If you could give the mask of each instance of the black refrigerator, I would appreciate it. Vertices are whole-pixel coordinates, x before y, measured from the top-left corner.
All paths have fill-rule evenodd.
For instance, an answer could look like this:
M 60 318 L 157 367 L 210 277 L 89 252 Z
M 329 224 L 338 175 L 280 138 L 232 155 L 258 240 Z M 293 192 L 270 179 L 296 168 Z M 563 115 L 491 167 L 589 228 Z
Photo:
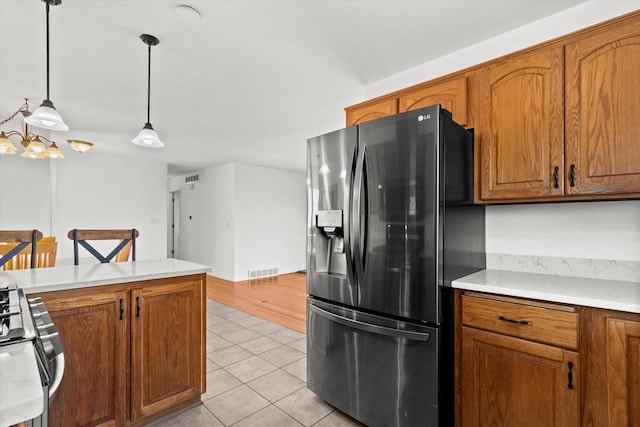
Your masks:
M 483 206 L 474 204 L 473 194 L 474 184 L 473 132 L 456 124 L 448 111 L 434 105 L 343 129 L 308 140 L 307 159 L 308 213 L 307 256 L 307 387 L 324 400 L 354 418 L 370 426 L 435 426 L 454 425 L 453 293 L 450 281 L 485 268 L 485 219 Z

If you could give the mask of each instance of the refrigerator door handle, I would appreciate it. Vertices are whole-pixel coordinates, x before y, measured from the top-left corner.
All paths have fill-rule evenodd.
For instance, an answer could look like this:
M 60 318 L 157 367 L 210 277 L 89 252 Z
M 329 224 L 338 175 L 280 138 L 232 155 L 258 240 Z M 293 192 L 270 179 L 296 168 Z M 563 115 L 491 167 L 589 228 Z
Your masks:
M 364 268 L 362 248 L 363 246 L 363 237 L 361 234 L 361 214 L 360 210 L 361 206 L 362 189 L 364 174 L 364 163 L 365 159 L 366 145 L 362 144 L 361 149 L 358 154 L 356 161 L 351 210 L 351 218 L 353 241 L 353 254 L 356 270 L 355 274 L 358 279 L 360 284 L 364 282 Z M 360 302 L 360 292 L 358 295 L 358 302 Z
M 313 305 L 309 305 L 309 310 L 323 317 L 346 326 L 373 333 L 385 335 L 393 337 L 402 338 L 423 342 L 427 342 L 431 337 L 429 333 L 409 331 L 402 330 L 381 326 L 371 324 L 343 317 L 330 312 Z
M 348 173 L 348 179 L 349 181 L 347 185 L 348 190 L 345 195 L 344 206 L 347 208 L 343 211 L 347 212 L 346 217 L 343 217 L 344 227 L 344 236 L 346 264 L 348 282 L 351 286 L 355 286 L 356 284 L 354 273 L 352 237 L 351 211 L 351 205 L 353 197 L 354 180 L 353 173 Z M 352 162 L 351 165 L 352 169 L 356 159 L 356 149 L 355 145 L 351 155 Z

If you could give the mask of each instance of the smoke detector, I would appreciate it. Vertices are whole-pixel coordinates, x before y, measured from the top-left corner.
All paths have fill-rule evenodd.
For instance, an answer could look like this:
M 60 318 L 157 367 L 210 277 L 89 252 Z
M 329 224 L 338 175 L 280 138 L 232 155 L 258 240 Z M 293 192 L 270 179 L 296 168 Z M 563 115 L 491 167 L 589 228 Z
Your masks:
M 189 22 L 196 22 L 200 20 L 201 15 L 199 11 L 193 7 L 188 5 L 179 5 L 174 8 L 174 13 L 183 20 Z

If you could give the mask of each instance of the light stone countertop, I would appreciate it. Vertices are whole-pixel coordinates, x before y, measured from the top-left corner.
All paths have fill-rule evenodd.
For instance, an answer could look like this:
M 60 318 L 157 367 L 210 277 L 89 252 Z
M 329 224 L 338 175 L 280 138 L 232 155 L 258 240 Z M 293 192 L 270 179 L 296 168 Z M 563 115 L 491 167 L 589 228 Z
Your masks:
M 37 417 L 43 413 L 44 398 L 42 385 L 32 341 L 27 341 L 5 346 L 0 346 L 0 427 L 8 426 Z
M 527 298 L 555 302 L 636 313 L 640 313 L 640 282 L 608 280 L 566 276 L 488 269 L 463 277 L 452 282 L 452 287 L 462 289 L 501 295 Z
M 73 289 L 163 278 L 210 272 L 212 267 L 171 258 L 166 259 L 138 261 L 117 263 L 93 264 L 86 264 L 75 266 L 61 266 L 57 267 L 6 271 L 0 272 L 0 286 L 9 283 L 15 283 L 24 290 L 25 294 L 29 294 L 52 291 Z

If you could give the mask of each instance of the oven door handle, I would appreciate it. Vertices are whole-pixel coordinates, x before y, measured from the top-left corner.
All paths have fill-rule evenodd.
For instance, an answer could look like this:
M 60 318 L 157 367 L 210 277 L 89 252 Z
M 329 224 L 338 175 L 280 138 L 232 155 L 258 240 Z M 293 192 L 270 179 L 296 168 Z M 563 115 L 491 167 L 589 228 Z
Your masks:
M 52 361 L 53 367 L 53 371 L 54 375 L 49 388 L 49 398 L 51 399 L 55 394 L 61 383 L 63 376 L 65 368 L 65 360 L 64 353 L 60 353 L 59 355 L 55 357 Z
M 341 324 L 350 327 L 377 334 L 387 335 L 392 337 L 409 339 L 411 340 L 425 342 L 429 341 L 430 337 L 430 333 L 409 331 L 375 325 L 368 323 L 343 317 L 322 309 L 313 305 L 309 305 L 309 309 L 315 313 L 330 320 Z

